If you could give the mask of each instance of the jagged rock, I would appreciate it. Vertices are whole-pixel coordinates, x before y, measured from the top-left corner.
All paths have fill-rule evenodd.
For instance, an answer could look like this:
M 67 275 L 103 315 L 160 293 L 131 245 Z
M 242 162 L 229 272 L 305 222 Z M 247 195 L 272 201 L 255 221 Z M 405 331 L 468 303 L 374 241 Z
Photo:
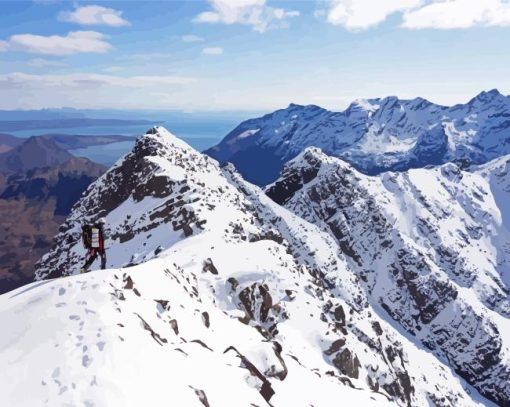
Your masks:
M 218 274 L 218 271 L 215 266 L 213 262 L 210 258 L 209 258 L 205 260 L 203 264 L 203 272 L 209 272 L 216 275 Z
M 341 373 L 347 375 L 348 377 L 358 379 L 359 375 L 359 369 L 361 365 L 357 356 L 351 353 L 350 349 L 344 349 L 337 353 L 333 360 L 334 366 L 338 368 Z

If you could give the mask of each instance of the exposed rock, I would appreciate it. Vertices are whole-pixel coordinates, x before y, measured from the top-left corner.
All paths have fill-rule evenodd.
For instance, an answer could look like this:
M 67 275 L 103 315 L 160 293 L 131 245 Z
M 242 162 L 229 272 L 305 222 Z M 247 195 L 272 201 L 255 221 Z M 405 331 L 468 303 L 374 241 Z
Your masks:
M 358 379 L 359 375 L 359 369 L 361 366 L 359 360 L 355 354 L 352 354 L 350 350 L 346 348 L 341 351 L 337 353 L 333 360 L 334 366 L 338 368 L 341 373 L 346 375 L 352 378 Z

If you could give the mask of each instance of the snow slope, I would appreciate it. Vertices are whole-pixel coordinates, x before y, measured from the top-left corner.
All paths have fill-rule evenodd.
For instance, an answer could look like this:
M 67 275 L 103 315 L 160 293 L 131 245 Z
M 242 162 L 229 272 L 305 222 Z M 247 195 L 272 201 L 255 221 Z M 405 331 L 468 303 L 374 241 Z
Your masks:
M 402 100 L 392 96 L 380 99 L 356 100 L 343 112 L 332 112 L 314 105 L 304 106 L 291 104 L 286 108 L 242 123 L 230 133 L 216 146 L 205 152 L 221 162 L 231 161 L 246 179 L 259 185 L 265 185 L 274 181 L 285 163 L 310 146 L 321 148 L 326 154 L 342 158 L 365 174 L 376 174 L 389 170 L 403 170 L 454 161 L 481 164 L 510 152 L 510 98 L 501 94 L 496 89 L 480 94 L 467 103 L 448 107 L 437 105 L 422 98 Z
M 285 166 L 281 178 L 267 188 L 268 195 L 294 213 L 314 224 L 334 237 L 374 303 L 378 304 L 409 333 L 418 339 L 488 397 L 504 405 L 510 404 L 510 264 L 508 211 L 510 199 L 509 156 L 464 172 L 453 163 L 430 169 L 416 169 L 401 173 L 388 172 L 377 176 L 366 176 L 353 169 L 348 163 L 326 155 L 316 148 L 309 148 Z
M 172 404 L 189 406 L 334 406 L 340 401 L 349 405 L 454 406 L 491 405 L 443 362 L 404 331 L 367 297 L 366 291 L 332 236 L 271 201 L 260 189 L 244 181 L 231 165 L 221 169 L 215 161 L 198 153 L 162 128 L 154 128 L 136 142 L 135 149 L 89 187 L 62 228 L 52 251 L 41 260 L 36 274 L 41 281 L 0 296 L 0 326 L 10 326 L 0 337 L 0 397 L 3 405 L 16 406 L 50 405 L 127 406 Z M 78 220 L 105 216 L 109 227 L 108 270 L 75 276 L 83 254 L 78 237 Z

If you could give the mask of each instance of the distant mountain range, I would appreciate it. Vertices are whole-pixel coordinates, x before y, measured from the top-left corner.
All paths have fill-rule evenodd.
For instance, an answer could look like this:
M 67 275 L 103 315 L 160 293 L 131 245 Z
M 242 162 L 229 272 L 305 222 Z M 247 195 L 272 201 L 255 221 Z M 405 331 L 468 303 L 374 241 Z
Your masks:
M 21 144 L 0 155 L 0 293 L 13 289 L 33 280 L 34 263 L 51 247 L 52 237 L 57 233 L 59 226 L 88 185 L 103 173 L 106 168 L 85 158 L 77 158 L 58 145 L 52 137 L 32 137 L 26 140 L 6 137 L 0 140 L 20 140 Z
M 51 139 L 59 147 L 66 150 L 72 150 L 94 146 L 110 144 L 129 141 L 133 142 L 137 138 L 134 136 L 116 135 L 100 135 L 96 136 L 92 135 L 79 135 L 55 133 L 51 133 L 33 137 L 38 138 Z M 28 140 L 26 138 L 17 137 L 9 134 L 0 134 L 0 154 L 8 151 Z
M 286 108 L 242 123 L 232 131 L 216 146 L 207 150 L 207 154 L 221 162 L 232 162 L 246 179 L 259 185 L 266 185 L 276 179 L 284 164 L 308 147 L 313 146 L 321 148 L 326 154 L 341 158 L 365 174 L 377 174 L 390 170 L 402 171 L 411 168 L 418 168 L 453 161 L 466 165 L 470 163 L 480 164 L 510 152 L 510 98 L 494 90 L 479 94 L 467 103 L 449 107 L 437 105 L 422 98 L 403 100 L 393 96 L 382 98 L 355 101 L 343 112 L 333 112 L 314 105 L 303 106 L 291 104 Z

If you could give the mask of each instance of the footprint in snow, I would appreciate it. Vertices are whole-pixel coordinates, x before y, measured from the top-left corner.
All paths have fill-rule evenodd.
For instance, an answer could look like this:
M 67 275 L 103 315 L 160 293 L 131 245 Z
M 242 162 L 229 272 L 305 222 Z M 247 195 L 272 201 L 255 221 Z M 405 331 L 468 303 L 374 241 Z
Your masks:
M 89 367 L 92 361 L 92 360 L 88 355 L 84 355 L 82 358 L 82 365 L 87 368 L 88 367 Z

